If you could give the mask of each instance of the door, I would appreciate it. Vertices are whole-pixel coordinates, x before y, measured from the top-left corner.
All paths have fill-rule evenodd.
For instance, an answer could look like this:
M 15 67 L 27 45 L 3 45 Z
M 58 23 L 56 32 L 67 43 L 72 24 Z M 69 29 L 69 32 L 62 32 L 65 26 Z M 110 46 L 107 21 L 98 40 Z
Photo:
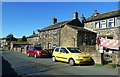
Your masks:
M 69 62 L 68 61 L 69 57 L 69 53 L 66 48 L 61 48 L 60 50 L 59 57 L 61 61 Z

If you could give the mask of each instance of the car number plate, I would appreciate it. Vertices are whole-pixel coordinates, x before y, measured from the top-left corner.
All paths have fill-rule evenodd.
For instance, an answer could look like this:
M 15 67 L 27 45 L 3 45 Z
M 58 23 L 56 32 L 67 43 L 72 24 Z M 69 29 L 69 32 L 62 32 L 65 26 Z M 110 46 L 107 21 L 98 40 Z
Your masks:
M 41 55 L 45 55 L 47 54 L 43 54 Z
M 89 59 L 84 59 L 84 61 L 89 61 Z

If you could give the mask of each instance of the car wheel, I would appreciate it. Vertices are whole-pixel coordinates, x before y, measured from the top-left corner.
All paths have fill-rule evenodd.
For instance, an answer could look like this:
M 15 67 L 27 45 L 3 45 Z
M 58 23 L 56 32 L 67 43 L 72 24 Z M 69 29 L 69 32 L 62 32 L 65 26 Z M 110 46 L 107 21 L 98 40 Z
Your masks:
M 28 52 L 27 56 L 30 57 L 30 54 Z
M 37 56 L 38 55 L 34 54 L 34 57 L 37 58 Z
M 53 62 L 56 62 L 56 58 L 54 56 L 53 58 Z
M 75 63 L 73 59 L 71 59 L 70 58 L 69 63 L 72 67 L 73 65 L 74 67 Z

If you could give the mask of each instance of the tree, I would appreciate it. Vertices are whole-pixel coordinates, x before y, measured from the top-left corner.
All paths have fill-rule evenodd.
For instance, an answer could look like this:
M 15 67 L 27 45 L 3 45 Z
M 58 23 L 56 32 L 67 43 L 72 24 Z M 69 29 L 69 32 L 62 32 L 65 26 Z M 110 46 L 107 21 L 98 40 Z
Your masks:
M 26 42 L 27 40 L 28 39 L 24 36 L 21 38 L 17 40 L 20 42 Z
M 23 43 L 24 42 L 28 41 L 27 40 L 27 39 L 24 35 L 22 38 Z

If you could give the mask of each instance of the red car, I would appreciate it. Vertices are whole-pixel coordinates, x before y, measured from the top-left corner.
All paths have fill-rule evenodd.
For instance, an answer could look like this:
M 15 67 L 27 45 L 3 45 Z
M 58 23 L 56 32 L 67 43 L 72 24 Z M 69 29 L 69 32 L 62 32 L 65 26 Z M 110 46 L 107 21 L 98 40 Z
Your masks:
M 39 46 L 30 46 L 28 49 L 28 57 L 33 56 L 36 58 L 39 57 L 48 57 L 48 52 L 45 50 L 41 50 L 43 49 Z

